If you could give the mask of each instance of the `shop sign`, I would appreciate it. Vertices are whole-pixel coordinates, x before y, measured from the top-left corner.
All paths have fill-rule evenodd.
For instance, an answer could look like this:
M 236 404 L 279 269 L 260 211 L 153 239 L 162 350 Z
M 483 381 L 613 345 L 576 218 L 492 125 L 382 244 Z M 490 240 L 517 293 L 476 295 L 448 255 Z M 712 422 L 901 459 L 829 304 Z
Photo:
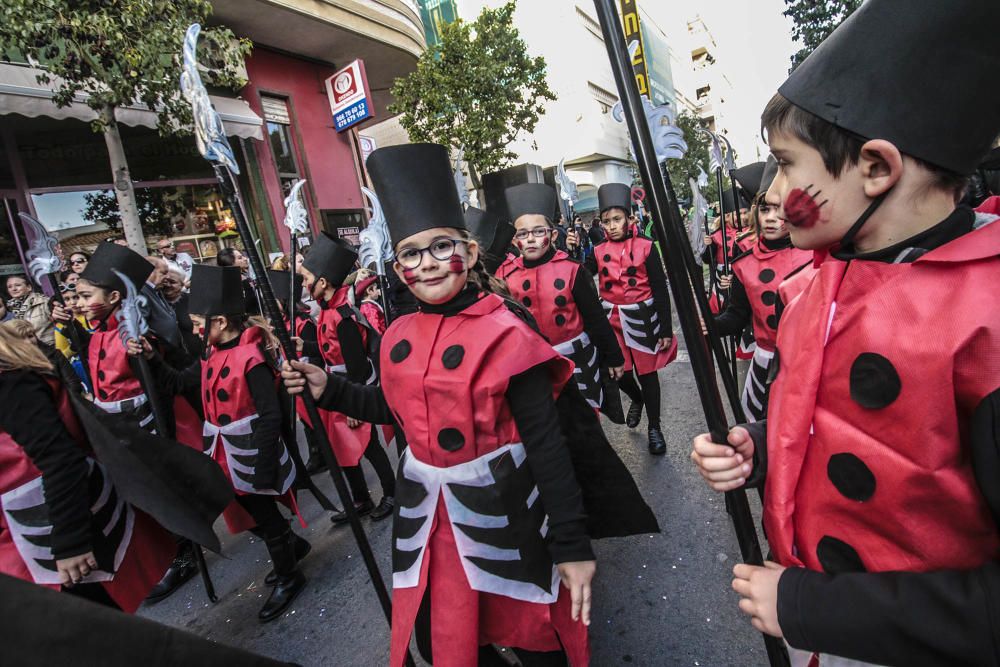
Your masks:
M 374 111 L 371 104 L 371 96 L 366 78 L 363 60 L 357 59 L 330 77 L 326 79 L 325 83 L 336 130 L 340 132 L 369 118 L 374 117 Z

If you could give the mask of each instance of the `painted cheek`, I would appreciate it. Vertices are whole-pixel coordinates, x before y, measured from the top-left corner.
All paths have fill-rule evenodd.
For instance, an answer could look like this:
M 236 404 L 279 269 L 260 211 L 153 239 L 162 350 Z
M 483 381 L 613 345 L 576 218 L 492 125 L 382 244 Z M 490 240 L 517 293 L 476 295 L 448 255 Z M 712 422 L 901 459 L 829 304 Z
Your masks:
M 457 255 L 454 255 L 450 258 L 448 266 L 451 273 L 463 273 L 466 269 L 466 264 L 464 258 Z
M 820 220 L 820 207 L 827 202 L 817 203 L 815 194 L 810 194 L 807 190 L 796 188 L 790 192 L 784 206 L 786 222 L 794 227 L 807 229 L 812 227 Z
M 551 241 L 549 237 L 544 237 L 541 241 L 541 247 L 542 249 L 546 249 L 550 246 Z
M 403 271 L 404 280 L 408 286 L 411 286 L 418 282 L 415 269 L 409 268 L 404 268 Z

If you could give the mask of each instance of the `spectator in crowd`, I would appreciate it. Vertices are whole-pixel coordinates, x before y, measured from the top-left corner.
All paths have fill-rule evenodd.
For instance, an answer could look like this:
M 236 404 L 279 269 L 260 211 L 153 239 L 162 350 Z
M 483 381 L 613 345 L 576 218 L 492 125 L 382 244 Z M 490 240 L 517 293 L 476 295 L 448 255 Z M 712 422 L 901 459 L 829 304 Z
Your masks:
M 173 241 L 167 237 L 157 242 L 157 252 L 159 256 L 168 262 L 172 262 L 181 268 L 187 278 L 190 278 L 191 269 L 195 262 L 190 254 L 183 252 L 178 252 Z
M 31 324 L 38 339 L 50 346 L 54 345 L 54 325 L 50 318 L 49 299 L 43 294 L 35 293 L 30 282 L 25 275 L 9 275 L 6 281 L 6 289 L 10 298 L 7 302 L 7 308 L 15 319 L 25 320 Z
M 202 341 L 194 332 L 189 309 L 189 295 L 185 289 L 187 277 L 183 270 L 175 264 L 167 262 L 167 272 L 160 282 L 159 290 L 163 297 L 174 311 L 186 351 L 193 356 L 201 355 Z
M 70 255 L 67 268 L 69 272 L 77 276 L 84 271 L 89 261 L 89 256 L 86 252 L 80 251 L 75 251 Z

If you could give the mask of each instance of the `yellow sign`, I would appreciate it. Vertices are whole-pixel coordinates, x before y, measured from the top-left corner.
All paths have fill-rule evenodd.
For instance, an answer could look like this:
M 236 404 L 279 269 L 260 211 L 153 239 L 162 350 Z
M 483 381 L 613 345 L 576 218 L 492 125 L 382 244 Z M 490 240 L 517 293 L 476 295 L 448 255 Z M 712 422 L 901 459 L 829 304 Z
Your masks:
M 639 14 L 637 0 L 620 0 L 626 44 L 633 55 L 632 64 L 639 92 L 642 95 L 650 96 L 649 79 Z

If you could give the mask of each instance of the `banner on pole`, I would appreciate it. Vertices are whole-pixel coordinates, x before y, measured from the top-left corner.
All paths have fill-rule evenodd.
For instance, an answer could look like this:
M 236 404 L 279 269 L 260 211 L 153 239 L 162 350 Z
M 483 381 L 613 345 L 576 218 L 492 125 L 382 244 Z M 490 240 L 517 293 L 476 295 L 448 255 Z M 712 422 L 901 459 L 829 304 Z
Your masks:
M 650 96 L 649 77 L 637 0 L 620 0 L 625 40 L 632 58 L 632 68 L 640 95 Z

